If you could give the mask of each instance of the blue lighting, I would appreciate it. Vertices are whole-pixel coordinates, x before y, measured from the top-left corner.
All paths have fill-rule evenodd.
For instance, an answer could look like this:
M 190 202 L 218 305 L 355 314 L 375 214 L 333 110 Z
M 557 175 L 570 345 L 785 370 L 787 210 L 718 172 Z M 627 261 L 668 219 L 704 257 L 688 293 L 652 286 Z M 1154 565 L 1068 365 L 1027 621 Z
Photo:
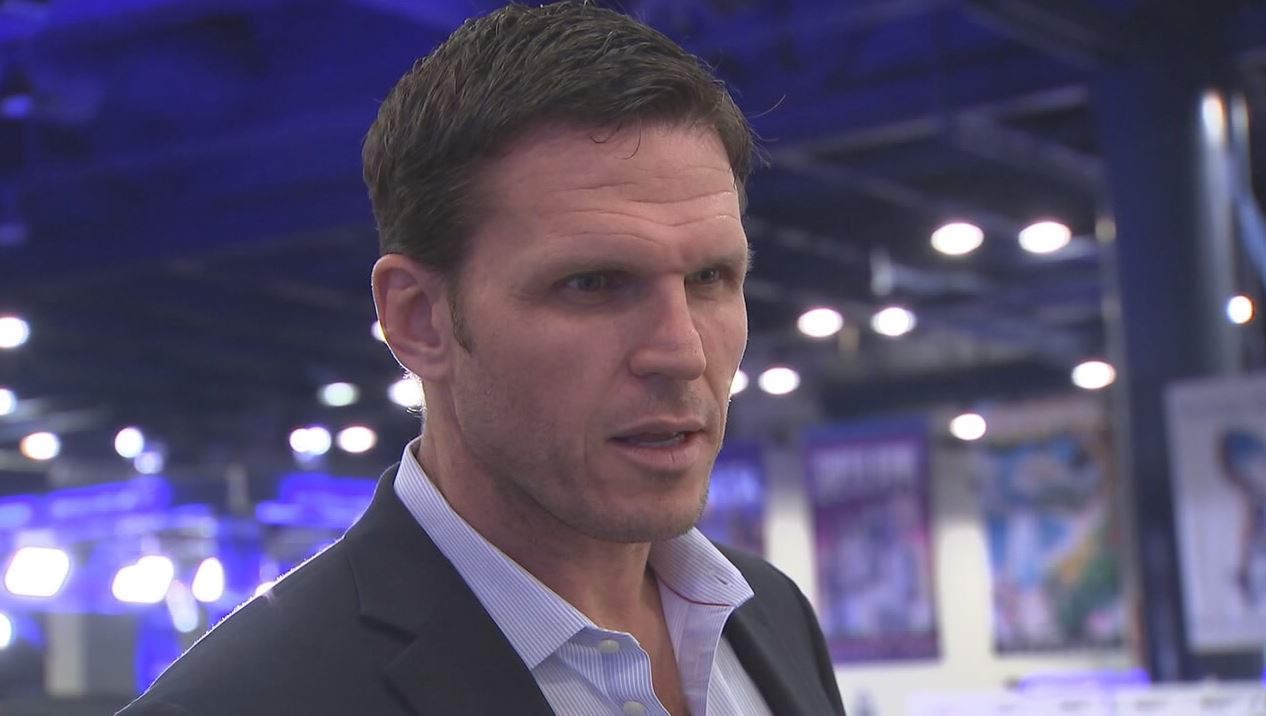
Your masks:
M 280 480 L 278 490 L 279 500 L 260 502 L 256 508 L 256 519 L 264 524 L 339 529 L 346 529 L 363 513 L 372 498 L 376 483 L 374 479 L 358 478 L 337 478 L 324 473 L 303 472 L 288 474 Z
M 144 511 L 160 510 L 167 507 L 171 500 L 170 486 L 165 479 L 154 477 L 142 477 L 126 482 L 60 490 L 44 497 L 48 519 L 53 522 L 65 522 L 98 516 L 131 514 Z

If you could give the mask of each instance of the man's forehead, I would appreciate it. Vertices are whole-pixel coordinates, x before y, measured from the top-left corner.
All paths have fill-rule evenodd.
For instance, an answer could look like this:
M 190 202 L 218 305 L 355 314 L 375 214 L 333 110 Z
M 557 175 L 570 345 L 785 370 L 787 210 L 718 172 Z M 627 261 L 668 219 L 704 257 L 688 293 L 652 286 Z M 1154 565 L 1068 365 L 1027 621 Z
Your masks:
M 717 131 L 705 126 L 653 123 L 640 123 L 619 129 L 591 128 L 561 124 L 542 126 L 521 137 L 504 153 L 487 166 L 487 176 L 502 190 L 522 189 L 586 192 L 600 192 L 606 189 L 632 189 L 673 199 L 700 182 L 717 188 L 712 190 L 737 193 L 727 155 Z

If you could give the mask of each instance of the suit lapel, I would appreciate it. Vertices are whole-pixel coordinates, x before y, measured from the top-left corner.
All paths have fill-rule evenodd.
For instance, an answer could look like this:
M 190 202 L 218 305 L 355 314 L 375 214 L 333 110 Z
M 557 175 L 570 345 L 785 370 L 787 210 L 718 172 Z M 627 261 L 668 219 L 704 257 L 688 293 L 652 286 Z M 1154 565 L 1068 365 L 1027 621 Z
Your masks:
M 553 716 L 552 711 L 532 676 L 499 629 L 472 595 L 467 599 L 450 591 L 416 639 L 387 667 L 387 677 L 419 716 L 442 716 L 452 714 L 488 715 L 512 713 L 533 716 Z
M 765 615 L 758 600 L 754 599 L 737 609 L 727 623 L 724 633 L 740 662 L 765 699 L 771 713 L 780 716 L 818 716 L 835 713 L 835 708 L 826 701 L 821 689 L 810 673 L 806 674 L 799 662 L 783 648 L 784 640 Z
M 345 538 L 364 621 L 401 633 L 407 643 L 384 667 L 389 681 L 417 716 L 473 715 L 511 713 L 527 716 L 550 716 L 554 715 L 527 667 L 461 577 L 399 501 L 392 486 L 397 467 L 391 467 L 380 480 L 370 507 Z

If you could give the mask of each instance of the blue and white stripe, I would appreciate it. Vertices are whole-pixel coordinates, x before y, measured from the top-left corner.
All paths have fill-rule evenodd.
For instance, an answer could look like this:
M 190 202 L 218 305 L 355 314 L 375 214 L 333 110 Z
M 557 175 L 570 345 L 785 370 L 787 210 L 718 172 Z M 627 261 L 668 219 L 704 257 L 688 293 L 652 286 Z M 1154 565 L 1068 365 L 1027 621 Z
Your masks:
M 654 694 L 650 658 L 631 634 L 602 629 L 489 542 L 455 513 L 422 470 L 415 457 L 416 440 L 405 447 L 394 488 L 404 505 L 462 576 L 528 668 L 550 705 L 558 716 L 627 715 L 669 716 Z M 754 595 L 739 571 L 696 529 L 680 537 L 652 545 L 650 564 L 657 576 L 666 622 L 692 716 L 770 716 L 767 705 L 721 632 L 731 612 Z

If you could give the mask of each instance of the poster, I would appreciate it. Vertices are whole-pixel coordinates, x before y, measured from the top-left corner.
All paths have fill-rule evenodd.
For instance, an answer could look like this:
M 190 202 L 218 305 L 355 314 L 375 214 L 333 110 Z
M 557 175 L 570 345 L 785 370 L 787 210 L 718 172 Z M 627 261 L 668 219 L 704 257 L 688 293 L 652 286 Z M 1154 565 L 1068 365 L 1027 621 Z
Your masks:
M 715 542 L 745 550 L 757 555 L 764 555 L 764 521 L 766 497 L 760 448 L 754 443 L 727 444 L 718 456 L 713 468 L 707 503 L 697 526 L 704 535 Z
M 1122 590 L 1122 569 L 1116 505 L 1113 452 L 1102 406 L 1093 399 L 1038 402 L 997 407 L 989 412 L 990 434 L 981 450 L 981 496 L 992 578 L 995 648 L 1001 652 L 1119 646 L 1124 640 L 1126 613 Z
M 906 419 L 830 428 L 807 435 L 805 445 L 820 593 L 820 617 L 833 661 L 838 663 L 931 658 L 939 654 L 931 577 L 927 437 L 924 421 Z
M 1167 392 L 1169 442 L 1188 641 L 1196 651 L 1211 651 L 1246 648 L 1260 649 L 1266 638 L 1266 374 L 1180 383 Z

